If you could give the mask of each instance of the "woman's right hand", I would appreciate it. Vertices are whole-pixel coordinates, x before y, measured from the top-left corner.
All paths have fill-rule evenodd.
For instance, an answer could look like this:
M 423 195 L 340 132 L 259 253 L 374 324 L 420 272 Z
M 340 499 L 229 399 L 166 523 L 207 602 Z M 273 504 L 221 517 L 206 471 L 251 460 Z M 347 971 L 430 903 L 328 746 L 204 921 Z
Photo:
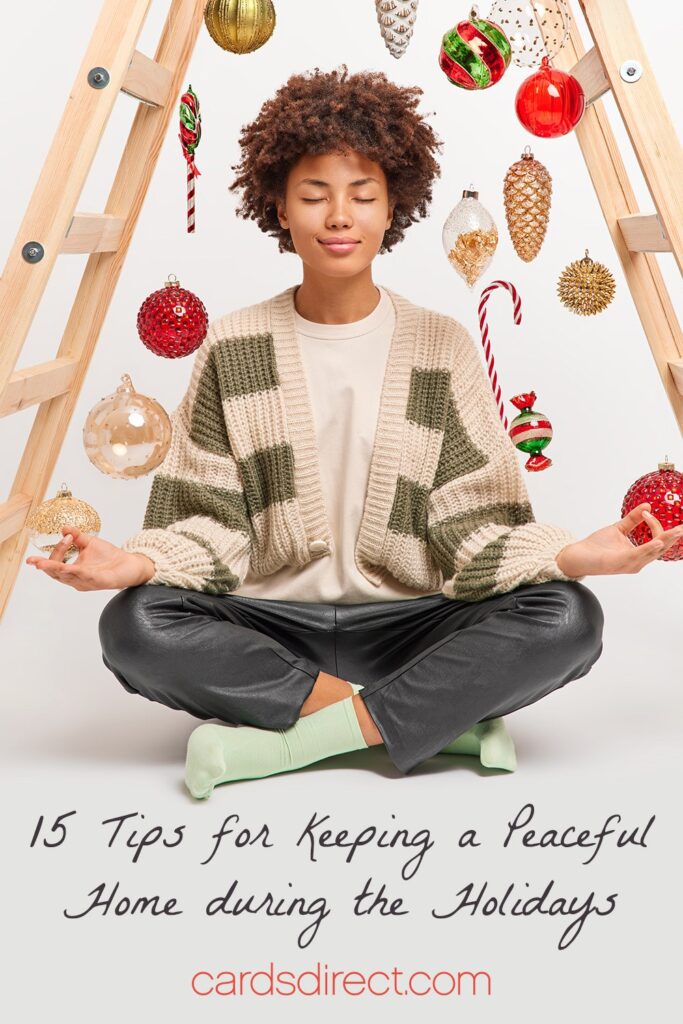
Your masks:
M 65 538 L 56 544 L 48 557 L 32 556 L 26 559 L 26 564 L 34 565 L 51 577 L 80 591 L 107 589 L 120 589 L 143 584 L 152 577 L 155 571 L 154 562 L 144 554 L 128 552 L 98 537 L 90 535 L 73 526 L 65 525 L 60 529 Z M 73 543 L 78 549 L 78 556 L 73 563 L 65 563 L 63 558 Z

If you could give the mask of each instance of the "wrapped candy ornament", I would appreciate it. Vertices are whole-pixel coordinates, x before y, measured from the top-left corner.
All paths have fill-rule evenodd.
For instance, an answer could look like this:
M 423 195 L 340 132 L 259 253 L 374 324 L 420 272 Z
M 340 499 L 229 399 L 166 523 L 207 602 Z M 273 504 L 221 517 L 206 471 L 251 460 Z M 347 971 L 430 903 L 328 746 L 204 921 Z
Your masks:
M 136 392 L 129 374 L 123 374 L 122 381 L 115 393 L 104 398 L 91 409 L 87 416 L 83 432 L 84 446 L 89 459 L 102 472 L 117 479 L 132 479 L 148 474 L 162 462 L 169 449 L 172 437 L 172 428 L 169 416 L 160 404 L 154 399 Z
M 101 528 L 101 520 L 95 509 L 84 501 L 74 498 L 66 483 L 62 483 L 55 497 L 42 502 L 27 518 L 26 525 L 32 544 L 39 550 L 49 556 L 55 546 L 64 539 L 61 528 L 66 525 L 74 526 L 83 532 L 96 536 Z M 78 553 L 78 547 L 73 543 L 64 556 L 64 561 Z
M 490 263 L 498 243 L 498 232 L 492 217 L 478 200 L 479 193 L 471 187 L 463 191 L 461 201 L 454 207 L 445 222 L 442 231 L 442 243 L 450 264 L 471 288 Z
M 524 467 L 529 471 L 542 471 L 552 466 L 552 460 L 540 453 L 551 441 L 553 434 L 552 426 L 546 415 L 532 408 L 536 400 L 536 394 L 532 391 L 514 396 L 510 400 L 521 412 L 513 419 L 509 431 L 509 435 L 517 449 L 531 454 Z
M 622 518 L 635 508 L 644 502 L 650 502 L 651 514 L 658 520 L 665 531 L 683 524 L 683 473 L 677 471 L 666 455 L 664 462 L 658 464 L 658 470 L 646 474 L 637 479 L 628 490 L 622 502 L 621 514 Z M 629 539 L 636 547 L 652 540 L 652 533 L 646 522 L 642 520 L 629 535 Z M 683 537 L 661 554 L 659 560 L 683 561 Z
M 419 0 L 375 0 L 376 11 L 381 33 L 387 48 L 393 57 L 400 59 L 406 51 L 413 34 L 413 29 L 416 19 Z
M 494 22 L 479 18 L 477 7 L 472 7 L 469 19 L 460 22 L 443 35 L 439 55 L 439 65 L 451 83 L 466 90 L 479 90 L 488 88 L 500 80 L 509 65 L 511 57 L 510 44 L 503 30 Z
M 208 328 L 208 314 L 202 301 L 192 292 L 181 287 L 175 275 L 170 273 L 164 287 L 152 293 L 143 301 L 137 316 L 137 329 L 143 344 L 155 354 L 168 358 L 181 358 L 193 352 L 199 347 L 206 336 Z

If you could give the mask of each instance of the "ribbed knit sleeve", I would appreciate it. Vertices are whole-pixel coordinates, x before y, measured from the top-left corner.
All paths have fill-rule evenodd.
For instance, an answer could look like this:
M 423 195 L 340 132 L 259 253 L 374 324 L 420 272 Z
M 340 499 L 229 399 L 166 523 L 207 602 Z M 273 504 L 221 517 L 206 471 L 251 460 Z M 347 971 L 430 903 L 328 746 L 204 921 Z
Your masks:
M 441 452 L 428 502 L 427 538 L 433 557 L 441 569 L 445 580 L 442 590 L 445 596 L 464 601 L 477 601 L 511 590 L 523 584 L 573 579 L 562 572 L 554 559 L 562 548 L 578 539 L 564 527 L 535 522 L 518 453 L 503 426 L 491 387 L 472 337 L 464 327 L 453 320 L 455 350 L 449 400 Z
M 224 416 L 215 357 L 216 332 L 212 323 L 202 345 L 197 351 L 188 388 L 180 404 L 171 415 L 172 441 L 168 453 L 154 475 L 141 531 L 121 544 L 124 551 L 146 554 L 155 563 L 155 573 L 147 585 L 161 584 L 218 594 L 232 591 L 238 587 L 248 570 L 251 546 L 250 524 L 239 468 L 231 449 Z

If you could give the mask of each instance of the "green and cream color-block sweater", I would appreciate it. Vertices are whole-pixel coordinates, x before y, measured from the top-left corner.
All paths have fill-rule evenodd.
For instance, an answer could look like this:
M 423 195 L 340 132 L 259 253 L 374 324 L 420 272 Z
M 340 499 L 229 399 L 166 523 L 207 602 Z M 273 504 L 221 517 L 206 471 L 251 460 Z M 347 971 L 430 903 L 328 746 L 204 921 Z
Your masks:
M 271 298 L 214 320 L 195 358 L 189 387 L 172 417 L 173 436 L 170 449 L 154 477 L 141 531 L 123 543 L 124 550 L 144 553 L 156 564 L 148 585 L 162 584 L 220 594 L 236 590 L 248 572 L 266 577 L 286 565 L 303 567 L 312 559 L 332 556 L 333 542 L 321 490 L 320 465 L 311 403 L 294 318 L 294 285 Z M 354 553 L 358 570 L 377 587 L 389 574 L 416 591 L 416 596 L 440 589 L 447 597 L 474 602 L 528 583 L 565 579 L 554 556 L 575 538 L 568 530 L 535 521 L 516 451 L 503 426 L 475 343 L 466 329 L 449 316 L 421 307 L 384 286 L 395 306 L 395 325 L 385 372 L 366 497 Z

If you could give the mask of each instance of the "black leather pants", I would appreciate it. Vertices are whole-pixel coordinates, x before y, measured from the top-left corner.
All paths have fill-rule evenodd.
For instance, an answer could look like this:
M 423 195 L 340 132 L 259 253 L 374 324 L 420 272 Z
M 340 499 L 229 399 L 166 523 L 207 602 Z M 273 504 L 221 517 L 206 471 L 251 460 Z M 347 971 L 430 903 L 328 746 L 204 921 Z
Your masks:
M 364 685 L 361 695 L 397 768 L 405 773 L 430 757 L 477 722 L 510 713 L 587 674 L 602 651 L 603 610 L 595 594 L 578 580 L 529 584 L 480 602 L 460 602 L 440 594 L 395 601 L 340 605 L 258 599 L 231 594 L 215 596 L 192 590 L 146 585 L 120 590 L 105 606 L 98 626 L 104 662 L 126 690 L 202 718 L 282 730 L 294 724 L 320 670 Z

